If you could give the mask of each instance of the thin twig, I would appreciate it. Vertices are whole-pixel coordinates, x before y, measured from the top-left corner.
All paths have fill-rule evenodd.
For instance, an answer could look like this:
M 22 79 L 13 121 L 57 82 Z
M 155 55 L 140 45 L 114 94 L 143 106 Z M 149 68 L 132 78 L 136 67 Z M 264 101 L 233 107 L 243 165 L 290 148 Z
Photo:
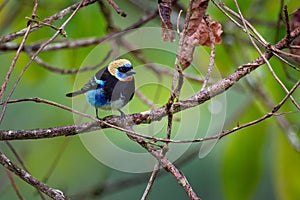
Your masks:
M 107 0 L 112 6 L 118 14 L 119 14 L 123 17 L 126 17 L 127 16 L 125 12 L 122 11 L 116 3 L 112 0 Z
M 219 138 L 221 138 L 229 134 L 237 131 L 238 130 L 251 126 L 260 122 L 266 119 L 272 117 L 270 116 L 276 115 L 276 113 L 283 105 L 291 95 L 297 88 L 300 84 L 300 80 L 299 80 L 286 95 L 277 105 L 273 107 L 271 111 L 263 116 L 257 119 L 242 125 L 240 125 L 230 130 L 225 131 L 224 130 L 222 134 L 219 134 Z M 300 149 L 296 149 L 299 151 L 300 153 Z
M 242 25 L 238 24 L 237 25 L 243 29 L 243 31 L 247 33 L 247 31 L 249 35 L 255 39 L 261 44 L 265 47 L 268 47 L 270 45 L 252 25 L 253 24 L 249 23 L 245 18 L 242 18 L 241 14 L 240 16 L 240 11 L 237 13 L 229 8 L 222 2 L 219 0 L 219 4 L 218 5 L 225 9 L 225 10 L 233 15 L 242 21 L 243 24 Z M 251 30 L 255 36 L 255 37 L 248 31 Z M 229 16 L 228 14 L 227 17 Z
M 287 64 L 288 66 L 297 71 L 300 72 L 300 68 L 292 64 L 282 57 L 281 55 L 291 58 L 296 59 L 300 59 L 300 56 L 298 55 L 289 53 L 275 48 L 272 49 L 274 55 L 278 56 L 276 57 L 278 58 L 283 62 Z
M 285 116 L 282 116 L 287 114 L 294 113 L 292 112 L 281 112 L 279 113 L 274 113 L 273 117 L 274 116 L 276 116 L 275 120 L 276 119 L 283 132 L 287 132 L 288 138 L 287 136 L 288 139 L 298 151 L 300 151 L 300 141 L 295 133 L 297 132 L 293 127 Z M 274 103 L 270 97 L 271 95 L 267 93 L 268 92 L 264 90 L 264 85 L 258 84 L 257 84 L 255 80 L 251 80 L 251 84 L 249 81 L 249 86 L 252 90 L 255 93 L 265 101 L 263 101 L 269 109 L 273 109 L 274 107 Z M 288 133 L 287 131 L 288 129 Z
M 12 176 L 12 172 L 7 169 L 6 168 L 6 172 L 8 177 L 15 192 L 20 200 L 23 200 L 24 199 L 19 190 Z
M 211 0 L 221 12 L 233 22 L 236 26 L 240 28 L 245 32 L 246 32 L 246 31 L 243 26 L 227 13 L 228 12 L 238 18 L 238 14 L 233 11 L 226 6 L 225 5 L 223 2 L 219 1 L 218 2 L 220 3 L 216 3 L 214 0 Z M 260 42 L 252 33 L 250 33 L 251 37 L 252 37 L 256 40 Z
M 95 118 L 88 115 L 84 113 L 82 113 L 73 109 L 58 103 L 45 99 L 33 97 L 34 98 L 24 98 L 12 100 L 10 100 L 6 103 L 12 103 L 23 102 L 30 101 L 38 103 L 43 103 L 57 107 L 67 111 L 69 111 L 73 113 L 89 119 L 94 120 Z M 2 105 L 5 103 L 1 102 L 0 101 L 0 105 Z
M 170 173 L 176 178 L 178 182 L 183 188 L 191 200 L 201 200 L 193 190 L 190 184 L 182 172 L 178 169 L 159 151 L 155 149 L 146 142 L 143 138 L 136 136 L 135 137 L 131 137 L 131 139 L 135 141 L 141 146 L 147 150 L 152 156 L 156 158 L 159 163 L 159 166 L 163 167 L 166 171 Z M 147 196 L 150 190 L 146 190 L 143 196 Z M 157 173 L 158 169 L 153 173 L 153 178 L 155 178 Z M 150 182 L 149 187 L 150 189 L 152 185 Z M 126 128 L 130 130 L 128 127 Z M 152 181 L 153 180 L 149 181 L 152 182 Z
M 15 156 L 18 161 L 21 165 L 22 167 L 25 171 L 29 172 L 23 161 L 21 157 L 13 146 L 9 141 L 5 141 L 5 142 L 9 148 Z M 37 190 L 37 191 L 39 194 L 42 200 L 46 200 L 45 199 L 41 191 Z
M 75 48 L 93 45 L 99 44 L 112 38 L 117 37 L 130 33 L 133 29 L 138 28 L 155 17 L 157 16 L 157 10 L 155 10 L 137 20 L 136 22 L 126 28 L 122 30 L 113 32 L 104 36 L 98 37 L 92 37 L 80 39 L 66 39 L 60 42 L 56 42 L 48 44 L 47 46 L 43 48 L 43 51 L 47 51 L 54 50 L 69 48 Z M 16 50 L 19 46 L 19 44 L 13 43 L 7 43 L 5 44 L 0 44 L 0 49 L 5 51 L 12 50 Z M 26 50 L 24 48 L 29 49 L 32 51 L 36 51 L 46 42 L 44 41 L 36 43 L 34 43 L 29 45 L 25 45 L 22 51 Z
M 203 83 L 202 87 L 200 91 L 203 91 L 205 89 L 210 78 L 211 73 L 214 65 L 215 55 L 215 37 L 213 33 L 211 28 L 210 21 L 207 16 L 204 16 L 203 18 L 205 21 L 207 25 L 210 39 L 211 43 L 211 49 L 210 60 L 207 71 L 206 76 Z
M 289 16 L 286 4 L 283 8 L 285 20 L 286 26 L 286 36 L 287 40 L 290 40 L 291 27 L 290 26 L 289 20 Z
M 52 175 L 58 164 L 60 159 L 62 158 L 63 154 L 68 146 L 70 139 L 71 138 L 66 138 L 63 143 L 58 149 L 57 147 L 57 152 L 55 157 L 51 164 L 49 164 L 49 168 L 42 179 L 42 182 L 47 183 L 51 175 Z
M 60 33 L 63 37 L 67 37 L 66 31 L 64 29 L 58 28 L 55 26 L 51 24 L 41 21 L 37 20 L 33 18 L 27 17 L 24 18 L 30 21 L 28 22 L 35 22 L 35 23 L 39 25 L 37 26 L 48 26 L 55 30 L 60 32 Z
M 152 173 L 153 172 L 149 173 L 140 174 L 125 178 L 121 178 L 116 180 L 111 181 L 107 181 L 103 184 L 99 184 L 99 185 L 93 188 L 89 188 L 88 191 L 78 194 L 74 195 L 74 200 L 80 200 L 88 198 L 86 197 L 91 197 L 96 198 L 94 197 L 102 195 L 101 197 L 105 196 L 107 194 L 111 194 L 115 192 L 119 192 L 124 189 L 129 188 L 133 186 L 141 184 L 141 183 L 149 181 L 149 175 L 150 177 Z M 194 149 L 189 150 L 182 156 L 177 160 L 174 163 L 175 166 L 181 166 L 188 163 L 190 161 L 195 158 L 195 157 L 199 152 L 199 148 L 192 148 Z M 167 175 L 166 171 L 159 171 L 162 172 L 157 174 L 157 178 L 160 177 L 165 176 Z
M 86 66 L 75 69 L 65 69 L 56 67 L 51 65 L 44 61 L 40 58 L 38 56 L 34 57 L 34 61 L 46 69 L 52 72 L 62 74 L 75 74 L 81 72 L 89 71 L 90 70 L 94 70 L 101 66 L 108 60 L 111 55 L 112 51 L 110 50 L 100 62 L 100 63 L 97 64 L 92 66 Z M 32 57 L 33 57 L 34 53 L 30 50 L 29 49 L 25 51 Z
M 18 59 L 21 51 L 26 41 L 30 31 L 31 27 L 31 23 L 29 23 L 24 36 L 20 45 L 14 57 L 7 73 L 5 77 L 5 79 L 1 87 L 0 94 L 0 100 L 2 100 L 2 97 L 6 88 L 10 77 Z M 6 143 L 15 155 L 24 168 L 25 169 L 26 169 L 24 164 L 22 160 L 11 144 L 7 141 Z M 2 112 L 0 118 L 0 124 L 1 124 L 5 111 L 7 103 L 7 101 L 6 100 L 2 106 Z M 35 16 L 37 11 L 38 3 L 39 5 L 39 0 L 36 0 L 33 7 L 32 16 Z M 10 179 L 17 194 L 20 199 L 23 199 L 17 188 L 14 184 L 14 183 L 13 179 Z M 44 199 L 43 195 L 38 191 L 42 199 Z M 9 95 L 8 94 L 7 100 L 9 99 Z
M 151 108 L 153 109 L 156 108 L 155 104 L 149 99 L 138 89 L 135 90 L 135 95 L 137 96 L 146 104 Z
M 162 67 L 152 62 L 148 59 L 147 59 L 143 53 L 143 51 L 139 49 L 122 38 L 120 41 L 120 45 L 121 45 L 132 53 L 135 57 L 137 59 L 148 66 L 158 77 L 159 79 L 161 76 L 161 74 L 165 74 L 170 76 L 174 76 L 175 71 L 171 69 L 166 67 Z M 203 83 L 204 79 L 202 77 L 190 74 L 183 72 L 184 79 L 185 78 L 194 81 Z
M 2 11 L 2 10 L 8 2 L 10 0 L 6 0 L 2 2 L 0 6 L 0 11 Z
M 153 185 L 155 179 L 160 169 L 160 162 L 158 162 L 154 167 L 149 180 L 146 188 L 141 199 L 142 200 L 146 200 L 148 196 Z M 166 139 L 170 139 L 171 137 L 172 129 L 173 115 L 172 113 L 168 113 L 168 119 L 167 132 Z M 161 149 L 160 152 L 162 156 L 165 156 L 168 150 L 168 142 L 167 142 L 164 148 Z M 166 108 L 167 107 L 168 111 L 169 109 L 167 106 L 171 106 L 173 104 L 167 104 Z M 170 99 L 171 99 L 173 94 L 171 92 L 171 96 Z
M 155 164 L 155 165 L 152 172 L 149 180 L 146 187 L 142 197 L 141 196 L 141 200 L 145 200 L 149 198 L 148 197 L 149 195 L 154 182 L 158 174 L 160 168 L 160 164 Z

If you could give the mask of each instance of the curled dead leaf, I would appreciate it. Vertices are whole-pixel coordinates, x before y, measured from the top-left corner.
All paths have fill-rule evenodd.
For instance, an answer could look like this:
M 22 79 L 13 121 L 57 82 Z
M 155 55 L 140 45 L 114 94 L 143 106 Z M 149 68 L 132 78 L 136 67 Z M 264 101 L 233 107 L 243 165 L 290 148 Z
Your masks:
M 219 22 L 215 21 L 213 21 L 209 23 L 209 28 L 208 26 L 204 19 L 202 18 L 195 31 L 190 35 L 183 35 L 180 37 L 184 37 L 180 46 L 179 47 L 177 57 L 183 69 L 187 68 L 193 60 L 193 56 L 194 50 L 197 45 L 207 46 L 211 46 L 212 42 L 212 41 L 216 44 L 221 44 L 222 42 L 221 34 L 223 33 L 222 26 Z M 210 38 L 210 30 L 213 34 L 214 38 Z M 209 17 L 208 20 L 210 21 Z M 195 28 L 195 26 L 192 27 Z
M 178 49 L 177 58 L 183 70 L 189 66 L 193 59 L 193 57 L 194 49 L 198 42 L 198 38 L 194 36 L 196 35 L 194 34 L 198 32 L 198 28 L 201 23 L 201 19 L 202 20 L 208 6 L 209 0 L 193 0 L 195 1 L 191 1 L 192 5 L 189 5 L 191 14 L 189 18 L 187 18 L 184 25 L 184 29 L 180 36 L 179 46 Z
M 174 41 L 175 39 L 175 32 L 173 29 L 173 24 L 171 23 L 172 1 L 173 0 L 158 0 L 158 5 L 159 15 L 161 19 L 162 35 L 162 40 L 165 41 Z
M 209 0 L 195 0 L 193 1 L 192 2 L 191 15 L 189 19 L 188 18 L 188 23 L 187 21 L 185 22 L 187 25 L 187 33 L 185 33 L 189 36 L 193 35 L 197 30 L 202 20 L 208 6 Z
M 222 42 L 221 34 L 223 33 L 222 26 L 219 22 L 215 21 L 210 22 L 209 28 L 204 19 L 203 18 L 200 24 L 199 24 L 197 32 L 194 33 L 194 37 L 198 40 L 198 44 L 200 45 L 207 46 L 211 46 L 211 41 L 212 41 L 210 37 L 210 32 L 211 30 L 214 36 L 214 43 L 217 44 L 221 44 Z
M 196 45 L 197 45 L 198 41 L 193 37 L 186 36 L 182 43 L 180 44 L 178 48 L 177 59 L 178 59 L 181 66 L 183 70 L 189 66 L 193 59 L 194 50 Z M 183 35 L 181 32 L 181 36 Z

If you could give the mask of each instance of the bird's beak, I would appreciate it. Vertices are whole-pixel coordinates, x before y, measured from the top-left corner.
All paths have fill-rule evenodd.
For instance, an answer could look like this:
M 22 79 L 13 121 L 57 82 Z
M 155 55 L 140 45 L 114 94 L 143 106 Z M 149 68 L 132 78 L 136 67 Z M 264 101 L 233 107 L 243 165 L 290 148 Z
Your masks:
M 129 70 L 131 71 L 126 72 L 126 75 L 130 76 L 131 75 L 136 74 L 137 73 L 133 70 Z

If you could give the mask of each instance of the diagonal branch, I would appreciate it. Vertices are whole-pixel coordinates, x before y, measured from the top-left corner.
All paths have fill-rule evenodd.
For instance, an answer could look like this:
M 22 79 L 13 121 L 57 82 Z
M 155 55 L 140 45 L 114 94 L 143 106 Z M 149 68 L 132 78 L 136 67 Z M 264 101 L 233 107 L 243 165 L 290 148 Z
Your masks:
M 156 158 L 159 163 L 159 165 L 157 165 L 157 170 L 153 171 L 158 173 L 159 167 L 159 166 L 163 167 L 166 171 L 170 173 L 176 178 L 178 182 L 184 189 L 187 194 L 191 200 L 201 200 L 193 190 L 190 184 L 182 172 L 176 168 L 176 166 L 167 159 L 162 151 L 164 150 L 157 150 L 151 146 L 142 138 L 138 136 L 134 136 L 134 137 L 131 136 L 130 138 L 135 141 L 141 146 L 147 150 L 152 156 Z M 157 173 L 153 173 L 153 178 L 155 178 Z M 147 194 L 147 192 L 143 194 Z
M 18 176 L 23 180 L 34 187 L 41 191 L 50 197 L 54 199 L 59 199 L 63 200 L 65 199 L 69 199 L 64 193 L 59 190 L 51 188 L 45 184 L 41 182 L 30 174 L 24 170 L 20 168 L 8 159 L 4 154 L 0 152 L 0 162 L 4 167 L 12 172 Z
M 62 41 L 48 44 L 43 50 L 44 51 L 56 50 L 60 49 L 71 48 L 85 47 L 86 46 L 99 44 L 106 40 L 110 39 L 114 37 L 123 35 L 127 33 L 133 29 L 137 28 L 143 25 L 152 19 L 157 16 L 157 10 L 155 10 L 144 16 L 126 28 L 125 29 L 109 33 L 104 36 L 97 37 L 93 37 L 77 39 L 66 39 Z M 0 50 L 5 51 L 15 50 L 19 48 L 19 44 L 17 43 L 9 43 L 1 44 L 1 41 L 0 43 Z M 33 43 L 29 45 L 25 45 L 21 50 L 23 51 L 28 50 L 32 51 L 36 51 L 41 47 L 44 42 L 44 41 L 36 43 Z

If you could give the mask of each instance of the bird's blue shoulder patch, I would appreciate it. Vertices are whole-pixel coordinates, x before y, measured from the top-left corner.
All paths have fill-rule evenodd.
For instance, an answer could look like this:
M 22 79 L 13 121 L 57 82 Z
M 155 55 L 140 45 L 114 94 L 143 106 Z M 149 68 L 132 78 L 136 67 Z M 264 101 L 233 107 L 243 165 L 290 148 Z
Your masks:
M 103 87 L 106 81 L 102 80 L 99 80 L 95 78 L 96 83 L 99 85 L 100 85 L 101 89 Z

